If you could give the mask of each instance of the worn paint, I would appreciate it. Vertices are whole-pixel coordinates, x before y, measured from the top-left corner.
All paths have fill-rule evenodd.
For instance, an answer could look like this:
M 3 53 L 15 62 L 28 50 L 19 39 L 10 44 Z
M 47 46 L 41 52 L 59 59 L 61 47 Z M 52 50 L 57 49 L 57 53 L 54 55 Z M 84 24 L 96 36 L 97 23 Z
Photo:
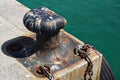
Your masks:
M 60 37 L 65 37 L 61 39 L 61 43 L 62 41 L 63 43 L 69 45 L 67 44 L 71 43 L 71 39 L 72 41 L 71 47 L 72 45 L 73 47 L 69 50 L 68 51 L 68 55 L 67 53 L 65 57 L 60 56 L 62 51 L 59 52 L 55 51 L 54 50 L 54 55 L 52 54 L 51 58 L 50 57 L 51 54 L 49 52 L 47 55 L 47 53 L 49 50 L 46 52 L 47 51 L 40 53 L 42 52 L 35 53 L 32 55 L 26 58 L 21 58 L 17 59 L 20 63 L 24 65 L 28 70 L 34 74 L 34 70 L 36 66 L 47 64 L 47 65 L 52 68 L 50 69 L 53 71 L 54 75 L 57 80 L 83 80 L 83 76 L 87 66 L 87 62 L 85 60 L 78 58 L 80 57 L 75 56 L 72 50 L 77 44 L 81 44 L 81 45 L 85 44 L 83 42 L 78 40 L 69 34 L 67 33 L 63 30 L 60 31 L 62 32 L 60 32 L 62 36 Z M 90 57 L 90 58 L 93 62 L 93 73 L 94 71 L 92 79 L 95 80 L 93 79 L 99 78 L 99 74 L 98 70 L 101 68 L 99 67 L 101 64 L 100 59 L 101 61 L 101 56 L 99 52 L 95 50 L 91 50 Z M 30 34 L 26 36 L 29 37 L 33 38 L 33 40 L 35 40 L 34 37 L 35 39 L 35 34 Z M 63 66 L 56 69 L 58 70 L 54 70 L 57 68 L 53 68 L 52 65 L 54 66 L 56 65 L 60 65 Z M 45 80 L 48 78 L 41 78 L 36 76 L 37 79 L 39 80 L 43 79 L 41 80 Z M 33 62 L 32 65 L 30 65 L 28 64 L 26 67 L 25 63 L 31 63 L 32 62 Z M 76 61 L 71 63 L 71 59 Z M 46 63 L 47 58 L 48 60 L 48 63 L 47 61 Z M 37 63 L 36 65 L 36 61 L 38 61 Z M 73 45 L 74 43 L 74 47 Z M 46 55 L 46 59 L 45 57 Z M 50 63 L 49 61 L 50 61 L 51 61 Z M 52 59 L 50 60 L 49 60 L 50 59 Z

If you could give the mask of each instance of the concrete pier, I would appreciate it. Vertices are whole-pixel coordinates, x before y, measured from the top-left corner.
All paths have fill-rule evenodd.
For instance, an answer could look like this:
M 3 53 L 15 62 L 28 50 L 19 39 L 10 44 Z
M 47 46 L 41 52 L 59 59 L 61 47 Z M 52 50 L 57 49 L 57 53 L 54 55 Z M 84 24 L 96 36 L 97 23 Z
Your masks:
M 11 39 L 24 34 L 28 33 L 28 29 L 27 31 L 23 25 L 22 20 L 22 19 L 25 12 L 29 10 L 29 9 L 25 7 L 21 4 L 15 0 L 1 0 L 0 3 L 0 48 L 4 42 Z M 30 74 L 21 64 L 16 61 L 16 59 L 10 57 L 5 55 L 0 49 L 0 80 L 35 80 L 33 76 L 32 78 L 31 72 Z M 24 68 L 21 68 L 22 67 Z

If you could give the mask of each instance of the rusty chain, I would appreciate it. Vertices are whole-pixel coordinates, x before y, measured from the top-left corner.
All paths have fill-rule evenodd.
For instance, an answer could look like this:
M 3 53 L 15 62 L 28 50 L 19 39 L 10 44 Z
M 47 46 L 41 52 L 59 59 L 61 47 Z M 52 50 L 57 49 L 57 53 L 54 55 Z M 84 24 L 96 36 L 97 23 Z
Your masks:
M 88 44 L 84 44 L 86 45 L 78 45 L 74 50 L 74 54 L 81 57 L 82 58 L 84 58 L 88 63 L 87 69 L 85 71 L 84 76 L 84 80 L 87 80 L 87 75 L 89 75 L 89 76 L 88 80 L 92 80 L 93 70 L 92 72 L 93 64 L 88 55 L 89 53 L 90 48 L 94 48 Z M 51 72 L 49 67 L 45 66 L 39 66 L 39 70 L 37 70 L 37 73 L 43 76 L 48 78 L 50 80 L 55 80 L 53 74 Z
M 37 70 L 37 73 L 43 76 L 44 77 L 46 77 L 50 80 L 55 80 L 53 74 L 51 72 L 49 67 L 45 66 L 39 66 L 39 70 Z
M 87 75 L 89 75 L 89 76 L 88 80 L 92 80 L 93 70 L 92 72 L 93 64 L 88 55 L 90 50 L 93 48 L 92 46 L 88 44 L 83 44 L 85 45 L 78 45 L 74 50 L 74 54 L 81 57 L 82 58 L 84 58 L 88 63 L 87 69 L 86 70 L 84 74 L 84 80 L 88 79 L 87 78 Z

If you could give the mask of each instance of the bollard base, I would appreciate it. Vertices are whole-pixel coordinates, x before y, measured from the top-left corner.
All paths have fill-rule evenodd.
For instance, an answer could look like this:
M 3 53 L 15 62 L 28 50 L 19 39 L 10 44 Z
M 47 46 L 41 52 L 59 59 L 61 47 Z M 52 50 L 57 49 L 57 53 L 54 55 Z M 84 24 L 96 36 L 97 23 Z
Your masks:
M 74 48 L 75 48 L 77 44 L 83 45 L 85 44 L 81 41 L 77 39 L 63 30 L 61 30 L 59 34 L 59 45 L 56 46 L 58 47 L 51 47 L 54 45 L 49 45 L 49 47 L 45 48 L 46 47 L 40 48 L 38 48 L 35 46 L 39 44 L 36 41 L 36 35 L 32 33 L 25 36 L 26 37 L 16 38 L 14 39 L 10 42 L 9 42 L 7 50 L 10 55 L 16 58 L 18 62 L 19 62 L 28 70 L 35 76 L 36 76 L 36 80 L 48 80 L 44 77 L 41 77 L 40 75 L 36 73 L 36 68 L 37 68 L 42 65 L 48 66 L 50 68 L 51 72 L 54 76 L 56 80 L 84 80 L 84 73 L 87 67 L 87 63 L 83 58 L 82 60 L 79 56 L 75 56 L 74 53 Z M 95 80 L 99 80 L 100 70 L 101 66 L 102 56 L 97 50 L 93 49 L 89 55 L 90 58 L 93 63 L 93 74 L 92 79 Z M 17 43 L 18 47 L 15 47 L 11 44 L 14 44 Z M 12 50 L 10 50 L 10 45 L 12 45 Z M 20 47 L 19 45 L 20 43 Z M 19 51 L 16 51 L 17 50 Z

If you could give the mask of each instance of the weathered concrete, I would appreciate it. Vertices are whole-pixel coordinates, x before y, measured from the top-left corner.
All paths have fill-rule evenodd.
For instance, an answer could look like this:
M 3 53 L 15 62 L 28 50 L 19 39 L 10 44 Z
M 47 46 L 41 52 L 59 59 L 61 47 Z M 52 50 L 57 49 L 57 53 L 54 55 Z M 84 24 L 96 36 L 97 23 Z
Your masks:
M 29 9 L 25 7 L 21 4 L 15 0 L 1 0 L 0 3 L 0 38 L 1 36 L 0 43 L 0 47 L 1 47 L 3 43 L 9 40 L 18 36 L 19 36 L 29 33 L 29 32 L 24 26 L 22 20 L 24 15 Z M 11 57 L 7 56 L 0 50 L 0 80 L 36 80 L 39 78 L 37 78 L 31 74 L 28 70 L 23 67 L 23 65 L 16 61 L 17 60 Z M 66 77 L 71 77 L 71 75 L 74 75 L 74 72 L 68 69 L 76 70 L 75 71 L 79 69 L 77 68 L 82 68 L 78 71 L 85 69 L 86 68 L 85 65 L 86 63 L 83 59 L 81 63 L 81 61 L 75 64 L 82 64 L 75 67 L 70 66 L 70 67 L 60 71 L 54 74 L 57 76 L 62 78 L 59 79 L 63 80 L 67 80 L 68 78 Z M 101 59 L 100 55 L 95 53 L 95 54 L 92 55 L 95 56 L 91 59 L 94 61 L 94 65 L 96 65 L 96 67 L 94 67 L 94 69 L 96 72 L 94 76 L 95 77 L 99 77 L 99 73 L 100 69 Z M 78 77 L 78 75 L 77 75 L 75 76 L 74 76 L 70 79 L 68 80 L 72 80 L 75 78 L 73 77 Z M 81 74 L 78 72 L 76 72 L 76 74 Z M 39 79 L 41 80 L 46 80 L 46 78 L 44 79 Z M 65 72 L 66 70 L 66 74 L 62 74 L 65 73 L 64 70 Z M 68 74 L 69 72 L 73 72 L 69 74 Z M 76 80 L 80 80 L 78 79 L 80 78 L 76 79 Z M 84 64 L 85 66 L 83 66 Z M 82 74 L 81 76 L 83 76 Z
M 24 14 L 27 13 L 25 12 L 29 10 L 29 9 L 21 4 L 15 0 L 0 0 L 0 16 L 7 20 L 9 22 L 13 25 L 18 29 L 21 31 L 25 31 L 23 32 L 29 31 L 24 28 L 26 27 L 23 27 L 23 22 L 22 22 Z
M 22 20 L 24 13 L 25 12 L 29 9 L 27 8 L 26 8 L 15 0 L 0 0 L 0 48 L 4 42 L 8 40 L 24 34 L 28 31 L 25 29 L 24 28 L 22 22 Z M 35 80 L 34 77 L 30 77 L 32 76 L 31 73 L 30 73 L 20 64 L 13 58 L 10 57 L 3 54 L 1 50 L 0 51 L 0 80 Z

